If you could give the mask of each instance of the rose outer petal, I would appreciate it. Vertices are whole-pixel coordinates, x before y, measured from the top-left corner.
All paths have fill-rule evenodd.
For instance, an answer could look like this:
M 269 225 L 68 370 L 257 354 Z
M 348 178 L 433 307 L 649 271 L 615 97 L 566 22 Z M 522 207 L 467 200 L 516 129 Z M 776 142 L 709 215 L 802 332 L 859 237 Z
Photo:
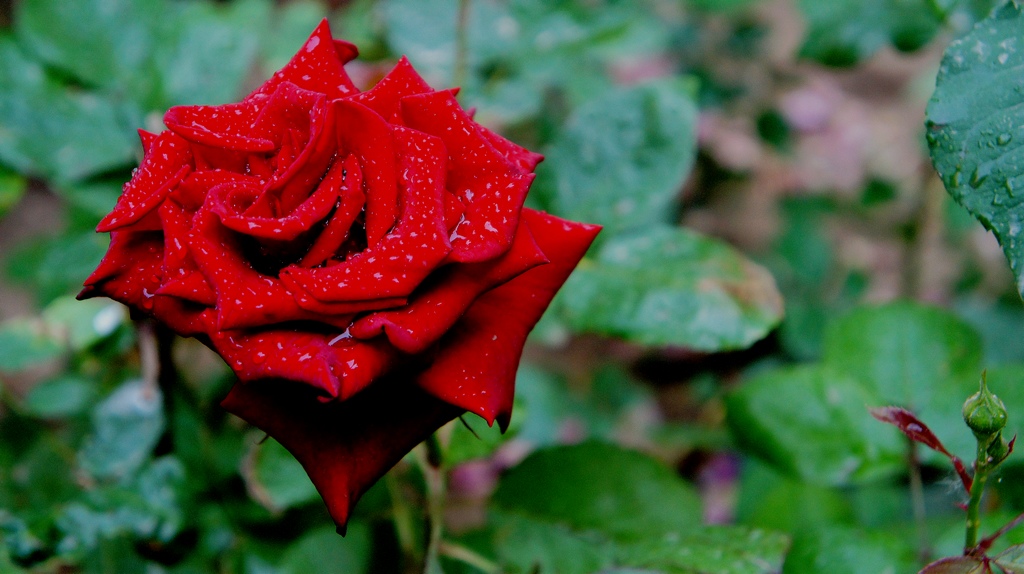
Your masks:
M 440 342 L 436 361 L 415 380 L 421 387 L 435 397 L 481 416 L 491 424 L 497 419 L 502 430 L 507 429 L 513 401 L 515 376 L 527 336 L 600 231 L 600 226 L 570 222 L 539 211 L 524 208 L 523 217 L 550 263 L 532 269 L 481 296 Z
M 447 188 L 459 198 L 465 207 L 463 219 L 451 234 L 452 251 L 450 257 L 452 261 L 468 263 L 488 260 L 505 252 L 511 244 L 518 226 L 519 214 L 534 175 L 524 172 L 495 147 L 481 129 L 458 104 L 450 91 L 442 91 L 403 98 L 401 104 L 403 120 L 407 126 L 441 138 L 449 154 Z
M 356 502 L 363 493 L 413 448 L 442 426 L 460 414 L 461 410 L 436 399 L 397 377 L 379 382 L 350 401 L 318 403 L 310 392 L 299 392 L 285 381 L 271 380 L 235 385 L 221 404 L 225 409 L 266 432 L 291 452 L 304 468 L 324 500 L 331 515 L 342 533 Z
M 294 266 L 280 270 L 281 279 L 294 294 L 303 293 L 320 302 L 327 303 L 369 301 L 374 299 L 407 297 L 437 266 L 451 250 L 444 225 L 442 197 L 445 165 L 445 150 L 439 139 L 406 128 L 394 127 L 395 146 L 401 159 L 398 167 L 401 179 L 400 193 L 402 210 L 397 226 L 378 243 L 345 261 L 330 267 L 310 269 Z
M 346 400 L 368 387 L 391 369 L 398 353 L 384 340 L 363 342 L 353 339 L 344 333 L 336 334 L 311 333 L 282 328 L 249 332 L 244 330 L 215 332 L 210 334 L 211 344 L 243 382 L 272 378 L 301 382 L 321 391 L 323 397 Z
M 125 185 L 113 211 L 103 218 L 97 227 L 97 232 L 109 232 L 135 223 L 154 210 L 185 177 L 192 169 L 192 154 L 188 142 L 172 132 L 163 132 L 154 138 L 143 137 L 144 146 L 148 151 L 141 164 L 131 180 Z
M 481 263 L 456 265 L 445 270 L 436 280 L 424 286 L 406 306 L 398 309 L 373 313 L 356 321 L 349 330 L 354 337 L 368 339 L 383 333 L 395 347 L 406 353 L 415 354 L 423 352 L 446 333 L 481 294 L 539 265 L 548 263 L 548 259 L 538 246 L 525 222 L 521 220 L 519 230 L 510 250 L 497 259 Z
M 400 123 L 401 119 L 400 101 L 405 97 L 434 91 L 415 70 L 406 57 L 402 56 L 393 69 L 372 88 L 352 97 L 352 101 L 358 102 L 373 110 L 392 124 Z

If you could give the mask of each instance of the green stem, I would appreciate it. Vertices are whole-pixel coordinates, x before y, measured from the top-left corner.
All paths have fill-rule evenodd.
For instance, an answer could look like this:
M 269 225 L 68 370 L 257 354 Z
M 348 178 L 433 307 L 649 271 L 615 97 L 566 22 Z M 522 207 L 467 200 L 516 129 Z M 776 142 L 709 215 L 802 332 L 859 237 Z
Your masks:
M 422 561 L 422 554 L 419 546 L 416 542 L 413 512 L 402 493 L 402 486 L 394 470 L 385 475 L 385 482 L 392 501 L 392 508 L 395 531 L 403 557 L 403 572 L 415 572 L 415 567 Z
M 456 27 L 455 48 L 453 76 L 453 86 L 461 86 L 464 82 L 466 77 L 468 53 L 468 38 L 469 12 L 471 0 L 459 0 L 458 7 Z
M 439 557 L 443 531 L 444 517 L 444 509 L 446 497 L 445 472 L 443 461 L 443 453 L 439 438 L 436 433 L 425 441 L 423 453 L 419 457 L 427 489 L 427 505 L 430 528 L 430 532 L 424 572 L 430 574 Z
M 987 442 L 979 440 L 975 465 L 975 472 L 967 510 L 965 544 L 965 554 L 969 553 L 978 543 L 978 535 L 980 524 L 980 505 L 990 469 L 988 465 Z
M 441 541 L 439 548 L 440 554 L 467 564 L 487 574 L 499 574 L 501 570 L 499 565 L 489 559 L 466 547 L 447 541 Z

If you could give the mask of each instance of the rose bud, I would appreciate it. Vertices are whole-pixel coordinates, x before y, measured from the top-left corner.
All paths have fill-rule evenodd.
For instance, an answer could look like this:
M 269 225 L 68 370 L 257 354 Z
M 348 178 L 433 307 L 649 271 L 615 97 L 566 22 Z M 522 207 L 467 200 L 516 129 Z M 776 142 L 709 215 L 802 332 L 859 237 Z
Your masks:
M 353 45 L 333 39 L 325 20 L 287 65 L 238 104 L 172 107 L 163 118 L 168 130 L 157 134 L 140 132 L 145 157 L 113 209 L 97 227 L 111 235 L 110 248 L 79 297 L 108 296 L 186 336 L 195 337 L 221 355 L 239 379 L 222 406 L 278 439 L 304 466 L 339 526 L 343 527 L 360 495 L 415 445 L 465 410 L 506 428 L 511 413 L 515 375 L 527 335 L 600 230 L 522 207 L 540 157 L 475 123 L 449 90 L 433 91 L 404 58 L 371 90 L 359 92 L 343 67 L 358 54 Z

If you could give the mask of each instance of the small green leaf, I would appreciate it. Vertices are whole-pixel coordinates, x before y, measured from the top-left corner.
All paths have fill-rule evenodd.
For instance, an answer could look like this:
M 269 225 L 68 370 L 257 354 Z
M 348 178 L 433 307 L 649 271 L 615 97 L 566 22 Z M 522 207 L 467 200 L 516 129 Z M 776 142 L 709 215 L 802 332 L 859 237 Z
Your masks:
M 626 229 L 636 229 L 673 221 L 681 188 L 693 165 L 696 150 L 695 137 L 697 112 L 691 96 L 691 84 L 674 80 L 637 87 L 612 90 L 576 109 L 545 154 L 548 159 L 540 166 L 535 191 L 556 214 L 570 219 L 605 225 L 607 237 Z
M 260 444 L 253 444 L 249 460 L 245 463 L 248 470 L 243 471 L 249 491 L 255 499 L 272 511 L 278 511 L 297 506 L 319 499 L 319 494 L 300 464 L 286 449 L 273 439 L 268 438 Z
M 565 525 L 536 520 L 513 512 L 493 512 L 491 519 L 495 523 L 494 544 L 504 571 L 519 574 L 538 572 L 544 574 L 590 574 L 614 563 L 614 550 L 605 537 L 593 532 L 581 532 Z
M 782 302 L 773 279 L 766 271 L 723 243 L 680 228 L 656 226 L 644 232 L 610 238 L 601 245 L 594 257 L 584 259 L 567 283 L 558 302 L 568 323 L 577 330 L 617 336 L 648 345 L 674 345 L 704 351 L 744 348 L 764 337 L 782 318 Z
M 59 336 L 53 332 L 41 321 L 29 319 L 13 319 L 0 324 L 0 371 L 16 371 L 53 360 L 59 357 L 65 352 L 65 348 Z
M 886 534 L 867 533 L 853 528 L 832 526 L 818 528 L 800 533 L 794 539 L 792 548 L 787 556 L 783 570 L 783 574 L 818 574 L 826 572 L 833 574 L 897 574 L 916 571 L 918 566 L 913 549 L 903 538 Z
M 56 520 L 56 527 L 63 535 L 56 548 L 62 553 L 80 552 L 95 549 L 100 543 L 126 534 L 141 539 L 167 543 L 180 531 L 186 516 L 181 506 L 186 478 L 183 466 L 175 457 L 164 457 L 147 463 L 137 476 L 122 484 L 111 485 L 87 492 L 82 499 L 63 506 Z
M 1016 2 L 1007 2 L 989 17 L 947 48 L 938 74 L 936 90 L 927 108 L 927 134 L 932 160 L 949 193 L 988 229 L 992 231 L 1000 243 L 1016 278 L 1018 291 L 1024 295 L 1024 211 L 1020 204 L 1024 195 L 1024 108 L 1024 96 L 1019 79 L 1024 57 L 1019 32 L 1024 23 L 1024 8 Z
M 164 429 L 164 421 L 162 396 L 159 389 L 142 381 L 130 381 L 123 384 L 97 406 L 93 413 L 93 428 L 78 455 L 79 463 L 84 471 L 99 479 L 123 479 L 132 475 L 146 462 Z
M 9 171 L 0 166 L 0 218 L 2 218 L 15 206 L 19 203 L 27 187 L 27 183 L 25 179 L 19 175 Z
M 61 297 L 50 303 L 43 312 L 43 318 L 53 332 L 63 334 L 71 349 L 75 351 L 83 350 L 112 333 L 127 320 L 126 310 L 121 304 L 101 299 L 78 301 L 71 297 Z
M 1017 545 L 1009 548 L 995 557 L 994 562 L 1008 574 L 1024 574 L 1024 545 Z
M 870 57 L 881 47 L 890 44 L 903 51 L 915 51 L 927 43 L 938 32 L 940 21 L 923 0 L 832 0 L 825 2 L 818 0 L 799 0 L 799 6 L 808 23 L 807 36 L 801 49 L 801 55 L 834 66 L 848 66 Z
M 548 448 L 534 453 L 503 478 L 493 498 L 494 504 L 500 509 L 583 530 L 597 530 L 615 537 L 642 537 L 646 534 L 691 527 L 700 522 L 700 502 L 692 488 L 662 464 L 639 453 L 605 443 L 588 442 L 579 445 Z
M 322 527 L 311 531 L 301 537 L 285 551 L 279 566 L 280 574 L 301 574 L 312 572 L 327 574 L 362 574 L 370 572 L 370 564 L 373 550 L 371 532 L 366 526 L 358 522 L 354 522 L 349 525 L 345 538 L 339 536 L 333 527 Z
M 920 574 L 989 574 L 991 571 L 982 561 L 976 558 L 968 556 L 958 556 L 952 557 L 944 558 L 929 564 L 918 573 Z M 1008 574 L 1014 574 L 1011 570 Z
M 57 419 L 84 412 L 91 405 L 96 393 L 96 382 L 72 375 L 65 375 L 39 384 L 32 387 L 25 399 L 24 408 L 33 416 L 49 419 Z
M 823 366 L 805 366 L 776 370 L 751 379 L 727 397 L 727 420 L 737 442 L 747 450 L 792 476 L 823 484 L 842 484 L 870 479 L 896 471 L 904 465 L 906 448 L 896 430 L 873 419 L 867 411 L 867 406 L 879 404 L 880 398 L 862 383 L 848 375 Z

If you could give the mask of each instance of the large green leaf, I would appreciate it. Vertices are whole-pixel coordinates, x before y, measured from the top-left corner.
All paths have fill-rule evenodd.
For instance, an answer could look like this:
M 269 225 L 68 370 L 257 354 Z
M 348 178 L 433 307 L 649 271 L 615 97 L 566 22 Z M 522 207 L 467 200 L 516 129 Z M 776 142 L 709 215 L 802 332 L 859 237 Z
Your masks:
M 369 528 L 358 522 L 354 522 L 349 525 L 345 538 L 340 537 L 333 526 L 321 527 L 306 533 L 285 551 L 279 569 L 282 574 L 302 574 L 312 572 L 327 574 L 364 574 L 370 571 L 370 562 L 372 551 L 372 537 Z
M 997 237 L 1017 279 L 1018 290 L 1024 295 L 1024 169 L 1024 82 L 1020 69 L 1024 68 L 1024 48 L 1019 33 L 1024 23 L 1024 9 L 1015 2 L 1008 2 L 947 48 L 938 74 L 936 90 L 927 108 L 927 136 L 933 162 L 949 193 Z
M 701 527 L 700 504 L 692 489 L 668 468 L 639 453 L 605 443 L 589 442 L 580 445 L 549 448 L 533 454 L 503 478 L 492 500 L 497 509 L 492 518 L 495 523 L 494 548 L 506 571 L 569 574 L 584 574 L 610 568 L 641 568 L 668 574 L 691 574 L 766 573 L 779 571 L 788 540 L 785 536 L 741 527 Z
M 866 408 L 880 403 L 880 397 L 855 378 L 831 368 L 815 365 L 776 370 L 751 379 L 727 397 L 728 423 L 736 439 L 747 451 L 757 455 L 790 475 L 816 483 L 839 484 L 870 479 L 890 473 L 902 467 L 906 457 L 906 446 L 896 430 L 873 419 Z
M 842 66 L 851 65 L 874 54 L 881 47 L 890 44 L 903 51 L 912 51 L 921 47 L 931 39 L 939 29 L 940 21 L 924 0 L 799 0 L 799 6 L 808 24 L 807 35 L 801 50 L 801 56 L 812 58 L 829 65 Z
M 784 574 L 817 574 L 826 572 L 834 574 L 897 574 L 916 571 L 918 567 L 912 546 L 905 541 L 906 537 L 868 533 L 851 528 L 832 526 L 807 531 L 795 537 L 792 549 L 785 561 Z
M 598 530 L 612 535 L 641 537 L 647 534 L 692 526 L 700 521 L 700 502 L 692 488 L 682 481 L 667 467 L 637 452 L 600 442 L 588 442 L 581 445 L 549 448 L 536 452 L 504 477 L 493 499 L 497 507 L 583 530 Z
M 707 351 L 744 348 L 764 337 L 782 318 L 782 302 L 772 278 L 766 271 L 723 243 L 680 228 L 657 226 L 644 232 L 613 237 L 601 245 L 595 256 L 584 259 L 567 283 L 559 300 L 560 308 L 569 324 L 578 330 L 618 336 L 644 344 L 678 346 Z
M 73 90 L 50 78 L 41 65 L 29 59 L 11 38 L 0 35 L 0 161 L 22 172 L 67 180 L 73 180 L 130 163 L 136 150 L 135 137 L 130 127 L 133 121 L 131 108 L 100 98 L 91 93 Z M 34 5 L 32 1 L 22 5 Z
M 693 165 L 695 154 L 696 107 L 692 101 L 690 84 L 678 79 L 643 86 L 610 90 L 576 110 L 546 152 L 547 160 L 538 170 L 536 192 L 554 213 L 571 219 L 604 225 L 608 236 L 625 229 L 635 229 L 673 221 L 681 188 Z
M 882 401 L 915 410 L 919 410 L 947 399 L 952 391 L 961 390 L 951 398 L 960 403 L 976 390 L 977 380 L 981 372 L 982 342 L 980 336 L 967 324 L 954 315 L 941 309 L 908 302 L 899 302 L 875 307 L 863 307 L 849 314 L 834 324 L 825 342 L 825 363 L 869 383 Z
M 35 320 L 18 318 L 6 321 L 0 325 L 0 371 L 16 371 L 59 358 L 64 352 L 64 346 L 59 336 L 50 330 L 45 323 Z

